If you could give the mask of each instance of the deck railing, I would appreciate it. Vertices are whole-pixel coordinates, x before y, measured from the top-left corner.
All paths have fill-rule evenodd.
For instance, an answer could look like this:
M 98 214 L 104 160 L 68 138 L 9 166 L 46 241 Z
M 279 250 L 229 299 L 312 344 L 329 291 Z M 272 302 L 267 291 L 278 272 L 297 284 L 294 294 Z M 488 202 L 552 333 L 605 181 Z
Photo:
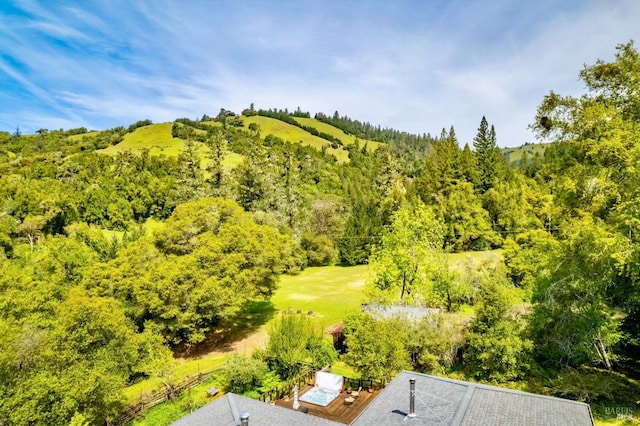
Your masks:
M 270 402 L 278 400 L 288 396 L 292 395 L 296 384 L 299 388 L 314 381 L 315 377 L 315 370 L 306 370 L 287 382 L 276 386 L 264 392 L 258 399 L 265 402 Z

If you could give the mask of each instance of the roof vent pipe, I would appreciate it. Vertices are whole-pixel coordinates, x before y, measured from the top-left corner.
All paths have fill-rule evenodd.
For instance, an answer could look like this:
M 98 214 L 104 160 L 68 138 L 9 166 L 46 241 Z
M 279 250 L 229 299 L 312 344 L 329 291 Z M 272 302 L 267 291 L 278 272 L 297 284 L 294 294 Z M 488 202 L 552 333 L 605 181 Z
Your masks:
M 411 417 L 416 417 L 415 408 L 415 385 L 416 379 L 412 378 L 408 381 L 410 381 L 410 395 L 409 408 L 409 412 L 408 417 L 413 418 Z
M 249 424 L 249 417 L 250 417 L 249 413 L 245 412 L 244 412 L 240 414 L 240 425 L 243 426 L 248 426 Z

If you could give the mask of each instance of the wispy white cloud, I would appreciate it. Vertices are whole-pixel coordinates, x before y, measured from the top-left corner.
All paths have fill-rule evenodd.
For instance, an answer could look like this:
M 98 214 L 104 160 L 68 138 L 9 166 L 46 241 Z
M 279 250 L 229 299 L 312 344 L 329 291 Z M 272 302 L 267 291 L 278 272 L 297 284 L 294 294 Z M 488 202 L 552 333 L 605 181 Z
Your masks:
M 239 111 L 253 102 L 259 107 L 284 107 L 331 113 L 336 110 L 358 119 L 413 132 L 438 134 L 441 128 L 454 125 L 461 143 L 470 142 L 483 114 L 496 125 L 500 145 L 517 145 L 533 139 L 526 129 L 543 95 L 552 89 L 562 93 L 579 94 L 578 72 L 584 63 L 593 63 L 597 57 L 611 58 L 615 44 L 640 36 L 640 4 L 636 0 L 541 2 L 484 1 L 348 3 L 335 1 L 293 2 L 243 2 L 103 1 L 46 3 L 42 0 L 28 0 L 0 7 L 0 23 L 6 28 L 0 36 L 0 90 L 12 103 L 0 102 L 0 129 L 31 128 L 85 125 L 94 128 L 114 127 L 145 118 L 157 121 L 215 113 L 221 106 Z

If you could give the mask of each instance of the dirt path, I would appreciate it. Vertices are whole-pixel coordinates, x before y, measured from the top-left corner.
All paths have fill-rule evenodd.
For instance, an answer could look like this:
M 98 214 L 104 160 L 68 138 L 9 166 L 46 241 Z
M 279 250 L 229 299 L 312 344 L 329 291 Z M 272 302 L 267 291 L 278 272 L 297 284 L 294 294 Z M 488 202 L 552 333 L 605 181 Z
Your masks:
M 197 350 L 177 355 L 177 360 L 182 360 L 201 359 L 226 355 L 241 354 L 245 354 L 249 355 L 256 349 L 261 348 L 265 348 L 268 338 L 268 334 L 265 328 L 263 326 L 254 332 L 238 340 L 230 342 L 212 342 L 200 346 Z

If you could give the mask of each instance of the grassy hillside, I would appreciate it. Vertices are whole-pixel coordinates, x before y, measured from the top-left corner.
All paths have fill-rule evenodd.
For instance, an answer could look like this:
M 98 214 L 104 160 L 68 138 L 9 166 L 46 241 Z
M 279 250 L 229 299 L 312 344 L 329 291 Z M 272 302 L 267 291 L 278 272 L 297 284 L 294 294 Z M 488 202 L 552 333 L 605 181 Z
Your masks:
M 130 133 L 126 133 L 122 142 L 101 151 L 112 156 L 119 152 L 127 151 L 140 152 L 144 149 L 148 149 L 151 155 L 164 155 L 168 157 L 177 157 L 184 148 L 185 140 L 172 137 L 172 122 L 143 126 Z M 242 117 L 245 129 L 252 123 L 259 125 L 261 138 L 271 134 L 291 143 L 301 143 L 319 150 L 325 149 L 327 153 L 334 155 L 339 162 L 348 162 L 348 151 L 343 147 L 332 148 L 332 142 L 314 135 L 303 129 L 274 118 L 260 116 Z M 356 137 L 328 124 L 315 119 L 294 117 L 294 119 L 303 125 L 315 128 L 320 132 L 328 134 L 337 138 L 346 146 L 355 144 Z M 235 153 L 229 153 L 224 163 L 229 167 L 233 167 L 242 161 L 242 156 Z M 207 147 L 200 143 L 196 142 L 203 167 L 205 168 L 209 151 Z M 373 151 L 383 144 L 379 142 L 363 139 L 358 140 L 363 147 L 365 143 L 370 151 Z M 97 135 L 97 132 L 91 132 L 80 135 L 74 135 L 73 138 L 79 138 Z M 210 121 L 204 123 L 211 126 L 222 126 L 218 122 Z M 205 132 L 200 129 L 193 129 L 198 133 Z
M 542 157 L 546 148 L 549 144 L 543 143 L 538 143 L 534 144 L 523 145 L 519 147 L 515 148 L 506 148 L 502 149 L 503 154 L 509 163 L 517 162 L 521 159 L 524 152 L 526 152 L 531 158 L 537 151 Z
M 136 129 L 134 132 L 125 134 L 123 141 L 116 145 L 106 148 L 103 152 L 110 154 L 116 154 L 117 152 L 126 151 L 140 152 L 144 149 L 148 149 L 151 155 L 158 155 L 163 154 L 167 156 L 178 156 L 184 146 L 184 141 L 173 138 L 171 133 L 172 123 L 162 123 L 158 124 L 153 124 Z
M 105 148 L 102 152 L 113 155 L 119 152 L 125 151 L 140 152 L 144 149 L 148 149 L 151 155 L 164 155 L 168 157 L 177 157 L 184 150 L 185 141 L 181 139 L 172 137 L 172 127 L 173 123 L 159 123 L 138 128 L 134 132 L 125 134 L 123 141 L 116 145 Z M 207 157 L 210 152 L 208 148 L 203 143 L 196 142 L 197 149 L 201 162 L 202 168 L 206 168 L 207 161 Z M 243 157 L 236 153 L 229 152 L 225 158 L 225 165 L 228 167 L 233 167 L 241 162 Z
M 315 128 L 320 132 L 328 134 L 341 140 L 344 145 L 351 145 L 355 143 L 356 137 L 348 134 L 341 130 L 331 125 L 312 118 L 293 117 L 295 121 L 303 125 Z M 383 143 L 365 139 L 360 139 L 360 145 L 362 146 L 366 143 L 370 151 L 375 151 Z
M 82 140 L 85 137 L 95 138 L 100 132 L 98 131 L 90 131 L 90 132 L 73 135 L 72 135 L 68 137 L 69 139 L 74 141 L 78 140 Z
M 281 138 L 286 141 L 293 143 L 300 143 L 311 146 L 321 151 L 323 146 L 326 147 L 328 153 L 333 154 L 340 162 L 344 162 L 348 161 L 348 152 L 341 147 L 337 149 L 333 149 L 330 142 L 317 136 L 312 135 L 308 132 L 298 127 L 273 118 L 260 116 L 253 116 L 249 117 L 241 117 L 246 127 L 252 123 L 260 125 L 260 133 L 263 138 L 270 134 Z

